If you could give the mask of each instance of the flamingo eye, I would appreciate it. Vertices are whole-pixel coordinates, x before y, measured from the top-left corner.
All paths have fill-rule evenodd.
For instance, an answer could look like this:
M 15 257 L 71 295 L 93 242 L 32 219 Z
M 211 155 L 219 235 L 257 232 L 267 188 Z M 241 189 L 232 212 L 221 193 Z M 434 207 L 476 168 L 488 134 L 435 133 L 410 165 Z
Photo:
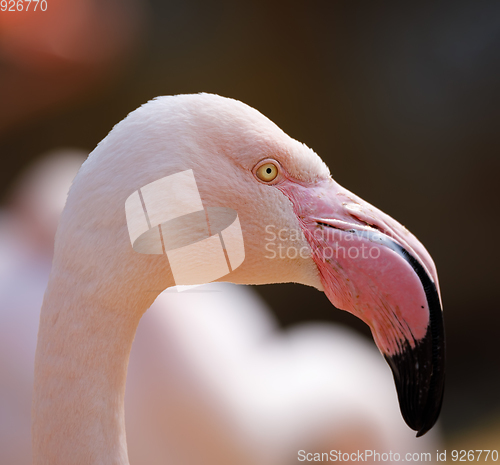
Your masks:
M 278 175 L 278 168 L 276 164 L 269 162 L 264 164 L 257 169 L 255 173 L 258 178 L 262 181 L 266 182 L 270 182 L 274 180 Z

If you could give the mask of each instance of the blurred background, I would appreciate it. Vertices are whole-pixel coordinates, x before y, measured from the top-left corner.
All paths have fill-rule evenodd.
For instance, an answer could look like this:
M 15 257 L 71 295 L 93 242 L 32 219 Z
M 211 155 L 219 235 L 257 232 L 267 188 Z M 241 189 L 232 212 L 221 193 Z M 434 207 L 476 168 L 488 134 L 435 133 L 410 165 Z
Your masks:
M 497 297 L 500 274 L 494 258 L 496 247 L 490 240 L 498 225 L 500 149 L 500 2 L 493 0 L 426 2 L 291 1 L 113 0 L 47 0 L 47 12 L 0 12 L 0 207 L 9 206 L 17 177 L 42 154 L 60 147 L 76 147 L 87 154 L 128 112 L 157 95 L 210 92 L 240 100 L 260 110 L 288 134 L 312 147 L 328 164 L 335 180 L 406 225 L 423 243 L 437 263 L 444 306 L 448 346 L 447 382 L 441 424 L 446 443 L 461 448 L 468 444 L 477 449 L 500 448 L 500 348 L 500 308 Z M 349 314 L 335 310 L 321 293 L 297 284 L 256 287 L 284 329 L 307 321 L 342 322 L 370 339 L 369 329 Z

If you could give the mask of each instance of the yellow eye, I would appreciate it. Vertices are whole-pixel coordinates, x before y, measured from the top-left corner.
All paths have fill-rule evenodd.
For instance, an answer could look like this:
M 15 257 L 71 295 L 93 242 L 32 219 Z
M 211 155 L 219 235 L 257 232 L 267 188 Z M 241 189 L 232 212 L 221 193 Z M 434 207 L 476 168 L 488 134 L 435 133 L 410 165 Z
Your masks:
M 268 162 L 259 167 L 256 172 L 257 177 L 261 180 L 265 182 L 270 182 L 274 180 L 278 175 L 278 167 L 273 163 Z

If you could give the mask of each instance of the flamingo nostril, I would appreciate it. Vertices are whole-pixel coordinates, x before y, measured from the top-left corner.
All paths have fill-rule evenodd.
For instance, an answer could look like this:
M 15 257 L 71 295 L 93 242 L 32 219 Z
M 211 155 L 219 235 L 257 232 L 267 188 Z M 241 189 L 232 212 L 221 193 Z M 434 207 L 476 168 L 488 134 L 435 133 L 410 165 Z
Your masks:
M 349 216 L 356 221 L 360 223 L 365 226 L 367 226 L 380 232 L 391 237 L 392 237 L 392 233 L 385 228 L 380 225 L 359 216 L 351 212 L 349 212 Z

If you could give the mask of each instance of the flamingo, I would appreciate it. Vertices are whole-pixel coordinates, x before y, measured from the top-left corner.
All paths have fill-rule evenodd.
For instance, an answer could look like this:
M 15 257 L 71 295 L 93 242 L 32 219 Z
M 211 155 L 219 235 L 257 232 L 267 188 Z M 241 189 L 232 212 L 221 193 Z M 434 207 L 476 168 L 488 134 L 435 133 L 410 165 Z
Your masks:
M 311 149 L 289 137 L 262 114 L 241 102 L 209 94 L 160 97 L 147 103 L 120 122 L 89 156 L 74 181 L 56 235 L 53 265 L 41 312 L 35 363 L 32 430 L 35 464 L 86 463 L 128 464 L 124 412 L 124 392 L 129 354 L 140 319 L 162 291 L 176 284 L 166 256 L 139 254 L 132 249 L 126 223 L 124 205 L 129 195 L 156 179 L 192 169 L 204 205 L 229 207 L 238 213 L 245 245 L 245 261 L 221 280 L 241 284 L 297 282 L 322 290 L 336 307 L 352 312 L 370 326 L 375 342 L 393 370 L 402 414 L 408 425 L 422 436 L 435 424 L 441 406 L 444 382 L 444 335 L 437 272 L 431 257 L 417 239 L 397 222 L 334 182 L 327 167 Z M 266 254 L 264 235 L 269 224 L 281 229 L 302 232 L 302 237 L 277 239 L 284 250 L 307 250 L 307 254 L 286 254 L 283 258 L 270 260 Z M 358 256 L 331 253 L 349 245 L 354 238 L 358 241 Z M 376 251 L 368 257 L 359 256 L 359 248 Z

